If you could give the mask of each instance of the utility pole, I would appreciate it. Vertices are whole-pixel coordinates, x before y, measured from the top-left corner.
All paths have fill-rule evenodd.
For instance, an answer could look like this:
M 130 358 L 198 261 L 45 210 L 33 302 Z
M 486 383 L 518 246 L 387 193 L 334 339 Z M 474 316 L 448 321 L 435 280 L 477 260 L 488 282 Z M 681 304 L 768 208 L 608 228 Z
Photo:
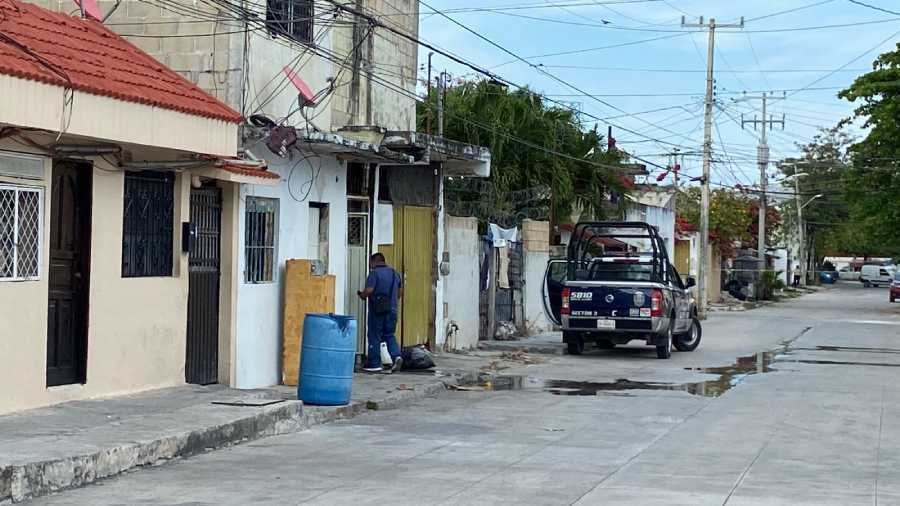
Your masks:
M 699 18 L 699 23 L 689 24 L 685 22 L 685 17 L 682 17 L 682 28 L 708 28 L 709 32 L 704 122 L 703 168 L 701 199 L 701 224 L 700 268 L 698 272 L 698 317 L 705 320 L 708 302 L 707 280 L 709 279 L 710 263 L 709 227 L 710 189 L 710 172 L 712 133 L 712 114 L 714 99 L 713 93 L 714 83 L 714 56 L 715 34 L 716 28 L 732 27 L 743 28 L 744 24 L 743 16 L 739 24 L 717 25 L 715 18 L 710 18 L 709 23 L 704 23 L 703 17 Z
M 795 199 L 797 210 L 798 231 L 799 247 L 798 254 L 801 271 L 801 283 L 804 287 L 807 283 L 807 275 L 806 270 L 807 268 L 805 258 L 804 226 L 802 216 L 802 209 L 803 205 L 801 200 L 799 182 L 799 177 L 797 174 L 797 166 L 795 163 L 794 167 Z
M 438 137 L 443 137 L 444 121 L 444 100 L 445 80 L 448 74 L 444 71 L 440 73 L 438 80 L 437 97 L 437 133 Z
M 767 115 L 767 101 L 781 99 L 785 97 L 774 97 L 764 92 L 759 96 L 744 96 L 743 100 L 761 100 L 762 108 L 762 119 L 757 119 L 755 114 L 753 120 L 745 120 L 742 114 L 741 123 L 742 128 L 747 124 L 752 124 L 755 130 L 757 125 L 761 125 L 761 135 L 757 150 L 757 161 L 760 173 L 760 188 L 758 222 L 758 257 L 760 277 L 766 266 L 765 259 L 766 250 L 765 241 L 765 232 L 767 201 L 766 197 L 767 181 L 767 169 L 769 161 L 769 149 L 767 143 L 767 128 L 779 123 L 784 129 L 784 115 L 781 120 L 776 120 Z M 762 284 L 757 281 L 758 295 Z
M 429 52 L 428 58 L 427 81 L 427 92 L 428 102 L 429 106 L 427 110 L 426 123 L 426 133 L 430 135 L 432 134 L 432 122 L 433 112 L 430 100 L 432 88 L 432 58 L 435 52 Z

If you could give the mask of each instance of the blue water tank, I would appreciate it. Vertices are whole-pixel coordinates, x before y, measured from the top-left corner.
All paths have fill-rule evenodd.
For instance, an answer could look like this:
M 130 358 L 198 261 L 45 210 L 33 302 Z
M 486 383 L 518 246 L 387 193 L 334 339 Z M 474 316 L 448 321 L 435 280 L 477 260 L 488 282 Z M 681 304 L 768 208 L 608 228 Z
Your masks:
M 298 396 L 304 403 L 316 405 L 347 405 L 350 400 L 357 341 L 357 323 L 354 317 L 327 314 L 306 314 L 304 321 L 298 392 Z

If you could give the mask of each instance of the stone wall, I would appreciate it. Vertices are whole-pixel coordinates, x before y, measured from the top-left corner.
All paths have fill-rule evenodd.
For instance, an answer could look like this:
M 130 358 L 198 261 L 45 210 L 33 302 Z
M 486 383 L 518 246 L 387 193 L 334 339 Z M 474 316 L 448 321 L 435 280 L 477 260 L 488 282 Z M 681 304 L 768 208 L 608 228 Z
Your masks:
M 417 45 L 385 28 L 375 28 L 371 35 L 359 45 L 362 58 L 360 65 L 362 70 L 359 80 L 358 93 L 354 98 L 351 71 L 346 69 L 341 76 L 332 103 L 332 130 L 349 125 L 372 125 L 400 131 L 415 130 L 415 101 L 412 97 L 416 92 L 417 69 Z M 418 36 L 418 2 L 414 0 L 363 0 L 364 10 L 387 25 L 416 37 Z M 347 25 L 333 29 L 332 41 L 336 54 L 350 56 L 354 47 L 353 25 Z M 353 100 L 359 100 L 357 117 L 353 116 Z M 371 68 L 373 78 L 369 83 L 366 68 Z M 352 66 L 352 57 L 348 57 L 348 65 Z M 371 112 L 367 109 L 371 95 Z M 352 16 L 345 14 L 345 19 L 352 20 Z M 355 2 L 347 2 L 350 6 L 355 6 Z

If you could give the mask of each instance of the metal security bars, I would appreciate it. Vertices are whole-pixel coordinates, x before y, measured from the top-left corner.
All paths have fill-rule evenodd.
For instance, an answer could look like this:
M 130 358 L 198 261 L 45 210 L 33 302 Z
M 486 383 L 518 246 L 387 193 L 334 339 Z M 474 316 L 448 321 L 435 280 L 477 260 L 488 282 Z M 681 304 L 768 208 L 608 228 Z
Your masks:
M 266 283 L 274 281 L 277 223 L 277 219 L 279 203 L 278 199 L 258 197 L 246 197 L 245 233 L 245 250 L 246 254 L 245 283 Z
M 42 210 L 43 194 L 42 189 L 9 185 L 0 185 L 0 280 L 35 280 L 39 278 L 42 240 Z
M 267 0 L 266 23 L 269 32 L 273 37 L 282 36 L 289 37 L 295 41 L 308 44 L 313 42 L 313 32 L 314 4 L 313 0 Z
M 122 277 L 163 277 L 172 275 L 173 257 L 174 175 L 151 171 L 125 173 L 124 196 L 122 267 Z

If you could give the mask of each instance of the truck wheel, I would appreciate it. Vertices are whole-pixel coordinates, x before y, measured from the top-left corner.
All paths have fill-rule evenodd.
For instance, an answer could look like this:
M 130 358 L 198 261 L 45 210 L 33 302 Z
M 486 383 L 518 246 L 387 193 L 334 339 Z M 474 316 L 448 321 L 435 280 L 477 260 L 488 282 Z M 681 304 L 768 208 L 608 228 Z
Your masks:
M 667 333 L 666 344 L 656 346 L 657 356 L 658 359 L 670 359 L 672 352 L 673 340 L 672 326 L 670 325 Z M 671 322 L 674 323 L 674 318 Z
M 569 341 L 567 344 L 568 354 L 573 355 L 581 355 L 584 350 L 584 343 L 583 339 L 579 338 L 574 341 Z
M 696 317 L 692 317 L 691 326 L 687 333 L 680 335 L 675 339 L 674 346 L 678 351 L 685 352 L 694 351 L 699 345 L 702 335 L 702 328 L 700 322 Z
M 566 332 L 564 336 L 567 346 L 568 354 L 573 355 L 580 355 L 583 353 L 585 346 L 584 339 L 582 335 L 576 332 Z

